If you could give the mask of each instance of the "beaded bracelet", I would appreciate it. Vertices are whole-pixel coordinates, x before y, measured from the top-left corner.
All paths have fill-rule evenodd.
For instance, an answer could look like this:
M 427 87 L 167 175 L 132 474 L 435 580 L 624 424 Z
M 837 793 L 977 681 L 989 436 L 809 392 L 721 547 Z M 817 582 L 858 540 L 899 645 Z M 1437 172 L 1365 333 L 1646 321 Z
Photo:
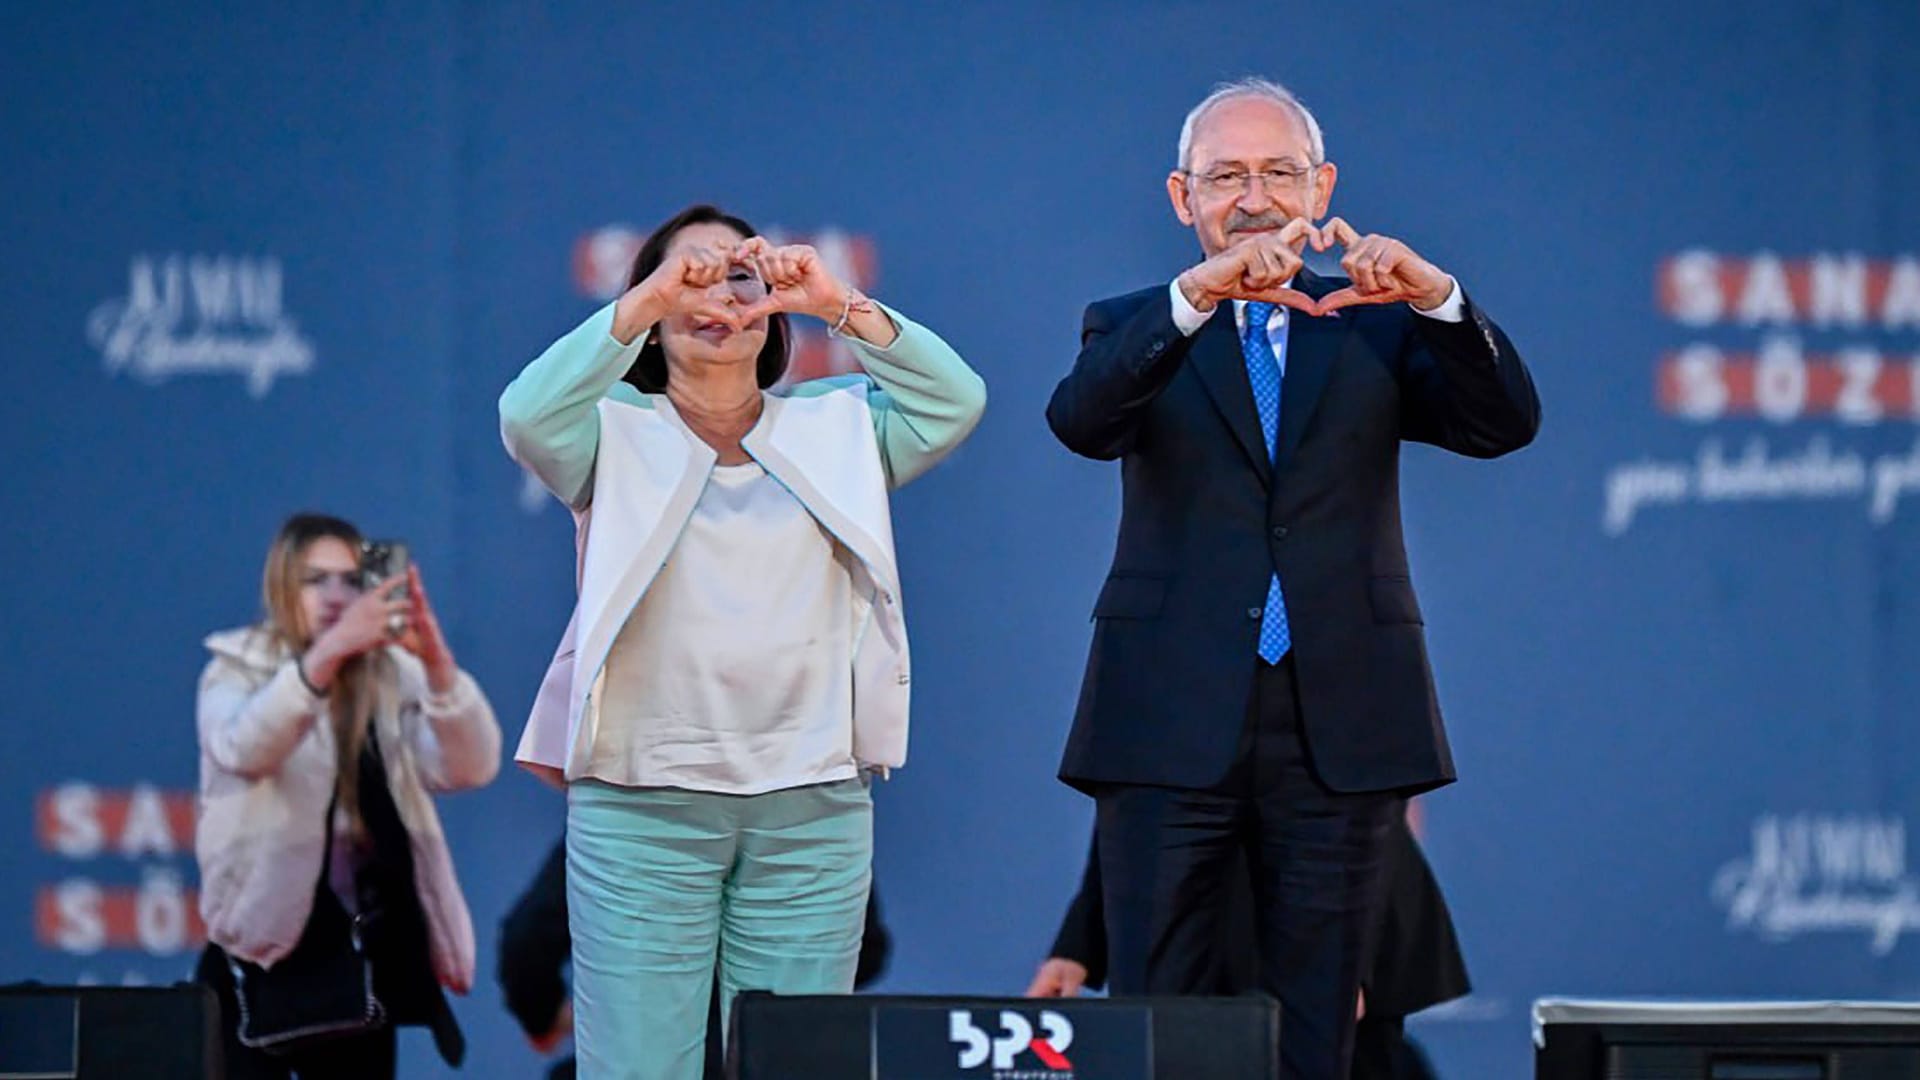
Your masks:
M 843 309 L 837 321 L 826 330 L 830 338 L 841 336 L 850 318 L 854 306 L 852 290 L 848 290 L 845 294 Z

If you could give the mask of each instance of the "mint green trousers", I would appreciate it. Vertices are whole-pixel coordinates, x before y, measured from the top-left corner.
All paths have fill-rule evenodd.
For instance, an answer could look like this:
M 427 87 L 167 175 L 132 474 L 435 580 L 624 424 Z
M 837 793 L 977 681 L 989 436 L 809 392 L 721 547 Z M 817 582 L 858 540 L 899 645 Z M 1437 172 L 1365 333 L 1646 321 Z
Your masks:
M 574 1040 L 582 1080 L 700 1080 L 712 980 L 719 971 L 723 1026 L 735 995 L 745 989 L 795 995 L 851 992 L 871 878 L 872 807 L 865 780 L 854 779 L 745 797 L 670 788 L 627 788 L 595 781 L 575 781 L 568 790 L 567 889 L 573 956 Z

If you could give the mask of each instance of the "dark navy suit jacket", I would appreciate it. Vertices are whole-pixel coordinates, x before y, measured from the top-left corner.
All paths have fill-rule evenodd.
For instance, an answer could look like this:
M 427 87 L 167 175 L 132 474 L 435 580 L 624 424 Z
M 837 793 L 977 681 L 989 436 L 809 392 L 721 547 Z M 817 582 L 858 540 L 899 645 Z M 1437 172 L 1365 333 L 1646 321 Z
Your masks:
M 1319 318 L 1291 310 L 1275 460 L 1269 463 L 1229 302 L 1221 304 L 1192 338 L 1179 333 L 1165 284 L 1088 306 L 1079 357 L 1048 403 L 1047 420 L 1062 444 L 1085 457 L 1122 461 L 1123 513 L 1111 570 L 1095 604 L 1092 649 L 1059 775 L 1082 790 L 1113 782 L 1207 789 L 1228 774 L 1246 717 L 1259 623 L 1270 574 L 1278 570 L 1288 611 L 1303 723 L 1320 778 L 1335 791 L 1424 790 L 1453 780 L 1454 770 L 1429 667 L 1423 624 L 1404 549 L 1399 498 L 1399 451 L 1404 439 L 1430 443 L 1468 456 L 1492 458 L 1527 445 L 1537 432 L 1541 410 L 1529 373 L 1508 338 L 1469 299 L 1459 324 L 1427 318 L 1400 304 L 1349 307 Z M 1347 283 L 1301 271 L 1295 287 L 1317 298 Z

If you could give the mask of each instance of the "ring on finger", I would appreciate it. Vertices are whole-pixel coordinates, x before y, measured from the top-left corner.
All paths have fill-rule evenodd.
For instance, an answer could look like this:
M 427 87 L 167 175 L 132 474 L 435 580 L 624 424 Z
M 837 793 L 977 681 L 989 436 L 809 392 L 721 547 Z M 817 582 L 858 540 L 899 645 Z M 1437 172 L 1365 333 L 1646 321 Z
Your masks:
M 389 638 L 397 639 L 403 634 L 406 628 L 406 617 L 400 612 L 396 611 L 388 615 L 386 622 L 386 629 Z

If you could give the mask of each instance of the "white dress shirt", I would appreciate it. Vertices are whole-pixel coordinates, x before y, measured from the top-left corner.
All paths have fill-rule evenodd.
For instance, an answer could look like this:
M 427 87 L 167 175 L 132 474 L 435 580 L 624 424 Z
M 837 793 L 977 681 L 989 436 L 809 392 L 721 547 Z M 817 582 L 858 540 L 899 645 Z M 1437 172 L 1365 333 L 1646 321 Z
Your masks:
M 854 614 L 851 556 L 788 490 L 756 463 L 715 466 L 691 516 L 664 565 L 617 635 L 607 659 L 601 723 L 591 749 L 586 775 L 623 786 L 666 786 L 744 796 L 857 776 L 852 746 Z

